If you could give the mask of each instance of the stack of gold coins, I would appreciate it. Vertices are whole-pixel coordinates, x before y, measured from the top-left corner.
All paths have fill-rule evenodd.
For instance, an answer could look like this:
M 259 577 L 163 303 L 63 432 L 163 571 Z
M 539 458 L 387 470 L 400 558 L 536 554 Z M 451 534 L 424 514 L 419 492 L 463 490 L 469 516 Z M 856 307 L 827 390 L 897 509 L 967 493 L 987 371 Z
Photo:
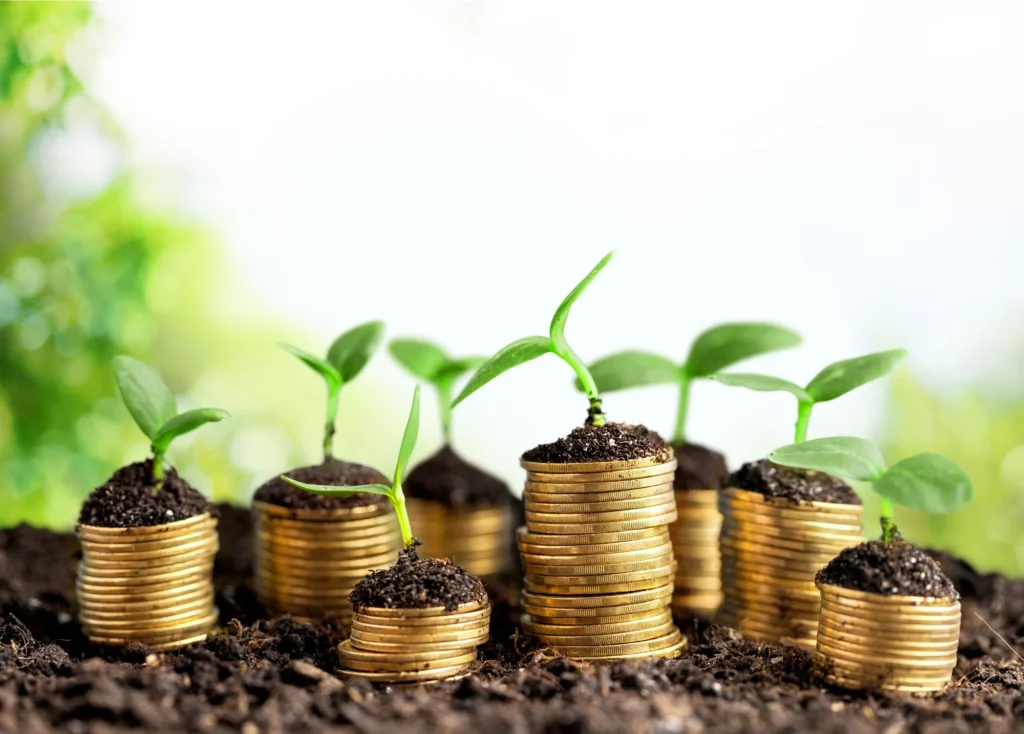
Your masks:
M 461 605 L 452 611 L 439 607 L 415 609 L 366 608 L 355 611 L 350 638 L 339 645 L 339 674 L 390 683 L 421 683 L 446 679 L 466 673 L 477 656 L 477 646 L 487 641 L 489 633 L 490 605 L 485 600 Z
M 512 518 L 510 507 L 466 508 L 452 508 L 437 502 L 408 498 L 407 505 L 411 524 L 422 543 L 417 550 L 421 557 L 444 558 L 456 561 L 471 575 L 484 578 L 495 576 L 509 569 L 511 565 L 510 548 Z
M 527 524 L 516 533 L 525 573 L 522 600 L 522 628 L 563 655 L 582 660 L 675 656 L 686 644 L 672 620 L 670 608 L 676 567 L 667 527 L 677 516 L 672 487 L 676 461 L 661 462 L 654 458 L 625 461 L 563 464 L 522 461 L 527 474 L 524 496 Z
M 337 510 L 293 509 L 258 501 L 253 504 L 255 519 L 255 585 L 259 600 L 271 614 L 290 614 L 303 621 L 318 622 L 326 615 L 333 615 L 346 627 L 352 622 L 352 615 L 348 597 L 354 586 L 372 570 L 388 567 L 395 562 L 402 545 L 396 516 L 388 503 Z
M 673 600 L 673 609 L 681 616 L 709 618 L 715 614 L 722 602 L 721 563 L 719 540 L 722 518 L 718 508 L 718 491 L 710 489 L 676 490 L 675 495 L 678 512 L 678 518 L 669 528 L 676 561 L 678 565 Z
M 719 615 L 720 623 L 739 629 L 744 635 L 771 642 L 789 642 L 813 649 L 818 625 L 820 595 L 814 581 L 816 573 L 843 549 L 862 542 L 862 505 L 816 502 L 799 502 L 786 498 L 769 497 L 761 493 L 730 488 L 720 491 L 720 510 L 723 516 L 723 526 L 720 538 L 724 600 Z
M 100 644 L 125 645 L 133 642 L 142 643 L 159 650 L 171 649 L 204 640 L 217 621 L 218 614 L 213 602 L 212 568 L 218 547 L 217 523 L 208 512 L 185 520 L 154 526 L 123 528 L 77 525 L 76 532 L 82 551 L 76 586 L 80 622 L 90 640 Z
M 939 691 L 948 684 L 956 664 L 961 620 L 960 602 L 947 599 L 899 595 L 882 595 L 822 584 L 818 586 L 822 597 L 815 656 L 815 669 L 828 683 L 852 689 L 891 690 L 911 693 Z

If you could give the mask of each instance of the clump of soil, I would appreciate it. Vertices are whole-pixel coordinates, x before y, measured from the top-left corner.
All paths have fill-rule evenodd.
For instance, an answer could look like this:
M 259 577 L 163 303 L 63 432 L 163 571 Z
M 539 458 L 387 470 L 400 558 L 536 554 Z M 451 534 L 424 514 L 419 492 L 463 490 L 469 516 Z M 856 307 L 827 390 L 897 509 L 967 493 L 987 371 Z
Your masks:
M 321 496 L 298 488 L 275 476 L 263 484 L 254 495 L 255 500 L 294 509 L 334 510 L 387 504 L 386 496 L 366 493 L 340 496 Z M 377 470 L 360 464 L 347 462 L 331 458 L 320 464 L 294 469 L 286 473 L 288 477 L 309 484 L 341 486 L 351 486 L 377 483 L 390 484 L 389 480 Z
M 357 584 L 350 595 L 351 606 L 357 611 L 367 607 L 388 608 L 422 608 L 443 606 L 451 612 L 461 604 L 480 601 L 486 597 L 482 583 L 453 561 L 439 559 L 421 559 L 413 548 L 401 552 L 395 565 L 387 569 L 373 572 Z
M 104 485 L 95 489 L 84 502 L 80 512 L 79 523 L 91 526 L 125 528 L 154 526 L 183 520 L 199 515 L 212 509 L 206 498 L 180 477 L 175 469 L 167 466 L 161 489 L 155 491 L 158 482 L 153 478 L 153 465 L 152 458 L 120 468 Z
M 851 487 L 841 480 L 824 473 L 791 468 L 777 465 L 766 459 L 755 462 L 746 463 L 737 471 L 728 476 L 722 486 L 757 492 L 769 497 L 777 497 L 789 499 L 795 502 L 805 502 L 812 501 L 829 503 L 861 505 L 861 500 Z
M 672 445 L 678 464 L 674 479 L 674 490 L 716 490 L 722 486 L 722 482 L 729 474 L 727 464 L 723 454 L 701 445 L 692 443 Z
M 447 444 L 432 456 L 414 468 L 407 476 L 403 486 L 405 494 L 409 497 L 436 502 L 452 508 L 471 508 L 508 506 L 513 498 L 506 483 L 464 460 Z
M 898 540 L 891 543 L 871 541 L 844 550 L 816 574 L 816 582 L 882 595 L 904 595 L 934 597 L 955 601 L 960 598 L 952 582 L 941 570 L 935 560 L 912 544 Z
M 628 460 L 655 457 L 662 461 L 669 461 L 672 457 L 672 449 L 659 435 L 643 426 L 617 423 L 609 423 L 602 426 L 585 426 L 574 429 L 569 435 L 552 443 L 539 445 L 523 454 L 523 458 L 528 461 L 547 463 L 580 463 Z

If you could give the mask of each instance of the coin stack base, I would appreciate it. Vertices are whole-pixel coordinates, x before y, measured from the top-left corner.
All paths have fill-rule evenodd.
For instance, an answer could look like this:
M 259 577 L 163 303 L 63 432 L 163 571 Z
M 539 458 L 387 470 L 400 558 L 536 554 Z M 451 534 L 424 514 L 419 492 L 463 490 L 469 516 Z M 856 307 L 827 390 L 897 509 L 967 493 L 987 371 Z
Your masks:
M 950 681 L 957 659 L 961 617 L 960 602 L 943 599 L 897 595 L 889 596 L 858 591 L 830 585 L 819 585 L 821 606 L 814 663 L 816 672 L 829 684 L 853 690 L 886 690 L 910 693 L 928 693 L 942 690 Z
M 511 510 L 507 507 L 475 508 L 451 508 L 436 502 L 409 498 L 407 502 L 410 521 L 422 543 L 418 550 L 421 557 L 444 558 L 456 561 L 470 574 L 482 578 L 493 577 L 506 571 L 511 567 L 510 544 L 512 524 Z
M 87 636 L 94 643 L 122 646 L 132 643 L 142 643 L 158 650 L 168 650 L 203 641 L 218 619 L 218 611 L 213 605 L 212 569 L 218 547 L 217 522 L 207 512 L 193 518 L 156 526 L 119 528 L 78 525 L 75 531 L 83 551 L 77 574 L 76 589 L 79 619 Z
M 720 539 L 724 600 L 718 616 L 718 622 L 737 629 L 746 636 L 770 642 L 788 642 L 814 650 L 821 596 L 814 582 L 816 573 L 843 549 L 864 542 L 861 523 L 863 508 L 859 505 L 793 501 L 783 498 L 772 498 L 756 492 L 731 488 L 720 491 L 719 503 L 723 524 Z
M 258 600 L 273 614 L 289 614 L 303 621 L 315 623 L 332 614 L 346 628 L 352 623 L 352 615 L 348 597 L 354 586 L 371 571 L 394 565 L 401 547 L 401 538 L 395 514 L 387 504 L 336 510 L 291 509 L 256 501 L 253 506 L 255 521 L 255 583 Z
M 718 491 L 710 489 L 676 490 L 675 495 L 678 512 L 678 518 L 669 528 L 675 558 L 678 566 L 673 599 L 673 610 L 682 617 L 709 619 L 715 615 L 723 600 L 721 577 L 721 557 L 718 540 L 723 520 L 718 508 Z
M 459 605 L 453 612 L 440 607 L 408 609 L 365 608 L 355 612 L 350 637 L 339 645 L 339 675 L 362 678 L 384 683 L 425 683 L 449 679 L 467 673 L 477 656 L 477 647 L 489 638 L 490 607 L 487 601 Z
M 527 473 L 524 497 L 527 525 L 517 531 L 517 542 L 525 574 L 521 603 L 523 611 L 522 628 L 559 653 L 580 660 L 608 660 L 643 657 L 674 657 L 687 644 L 672 620 L 671 604 L 676 568 L 667 526 L 677 518 L 672 486 L 676 461 L 642 460 L 565 464 L 521 462 Z

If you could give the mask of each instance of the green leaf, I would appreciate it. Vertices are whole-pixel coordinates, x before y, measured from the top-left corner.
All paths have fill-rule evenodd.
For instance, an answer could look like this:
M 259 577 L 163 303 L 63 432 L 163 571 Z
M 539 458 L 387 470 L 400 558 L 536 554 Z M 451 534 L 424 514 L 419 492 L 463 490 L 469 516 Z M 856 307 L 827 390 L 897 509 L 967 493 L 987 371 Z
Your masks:
M 440 346 L 425 340 L 404 338 L 392 340 L 389 345 L 389 350 L 393 357 L 404 367 L 414 375 L 430 382 L 435 382 L 439 372 L 447 366 L 451 360 Z
M 835 399 L 862 385 L 887 375 L 907 354 L 906 349 L 895 349 L 865 355 L 833 363 L 820 371 L 807 386 L 807 391 L 816 403 L 825 402 Z
M 785 466 L 813 470 L 852 481 L 874 481 L 885 472 L 884 460 L 877 448 L 871 442 L 855 437 L 831 437 L 816 439 L 788 445 L 775 450 L 767 457 L 774 463 Z
M 331 389 L 336 390 L 340 387 L 343 381 L 340 373 L 333 365 L 322 359 L 289 344 L 281 343 L 279 346 L 298 358 L 307 365 L 323 377 Z
M 343 383 L 347 383 L 354 379 L 362 370 L 378 348 L 384 337 L 385 327 L 383 321 L 372 321 L 355 327 L 344 333 L 335 340 L 328 351 L 327 360 L 340 374 Z
M 156 453 L 164 453 L 170 444 L 176 437 L 192 431 L 207 423 L 220 421 L 231 416 L 226 411 L 215 408 L 204 408 L 187 411 L 176 416 L 163 425 L 152 440 L 153 448 Z
M 564 333 L 565 326 L 571 307 L 613 257 L 614 250 L 605 256 L 570 293 L 562 302 L 557 309 L 550 325 L 550 335 L 553 345 L 565 346 Z
M 130 357 L 122 355 L 114 358 L 112 364 L 116 380 L 123 402 L 137 424 L 147 437 L 154 439 L 163 425 L 177 414 L 177 410 L 175 397 L 156 371 L 142 362 Z
M 420 386 L 416 385 L 411 406 L 397 460 L 393 483 L 395 487 L 401 486 L 406 467 L 417 442 L 420 418 Z
M 435 382 L 437 383 L 454 381 L 462 375 L 468 372 L 474 371 L 487 362 L 487 358 L 483 357 L 470 357 L 462 359 L 452 360 L 436 374 Z
M 597 385 L 599 391 L 603 393 L 636 387 L 668 383 L 675 384 L 681 380 L 681 368 L 667 357 L 640 351 L 625 351 L 599 359 L 589 366 L 589 370 Z M 575 383 L 577 390 L 584 390 L 581 382 L 578 378 Z
M 746 373 L 721 373 L 709 376 L 711 379 L 726 385 L 746 388 L 751 390 L 767 392 L 788 392 L 797 397 L 801 401 L 810 402 L 811 399 L 806 390 L 798 385 L 783 379 L 771 376 Z
M 390 496 L 393 488 L 383 484 L 353 485 L 348 486 L 322 485 L 309 484 L 281 475 L 281 479 L 294 486 L 317 495 L 332 496 L 346 496 L 359 493 L 365 493 Z
M 521 339 L 509 344 L 488 360 L 477 370 L 452 404 L 453 408 L 477 390 L 503 373 L 514 367 L 537 358 L 552 351 L 551 340 L 547 337 L 534 336 Z
M 974 491 L 970 478 L 959 466 L 943 456 L 931 452 L 910 457 L 893 465 L 887 472 L 873 483 L 874 489 L 881 495 L 900 505 L 931 513 L 948 513 L 958 510 L 973 499 Z
M 696 338 L 691 347 L 685 365 L 688 375 L 695 377 L 708 377 L 721 370 L 739 362 L 761 354 L 797 346 L 802 342 L 800 335 L 790 329 L 770 323 L 749 322 L 723 324 L 706 330 Z

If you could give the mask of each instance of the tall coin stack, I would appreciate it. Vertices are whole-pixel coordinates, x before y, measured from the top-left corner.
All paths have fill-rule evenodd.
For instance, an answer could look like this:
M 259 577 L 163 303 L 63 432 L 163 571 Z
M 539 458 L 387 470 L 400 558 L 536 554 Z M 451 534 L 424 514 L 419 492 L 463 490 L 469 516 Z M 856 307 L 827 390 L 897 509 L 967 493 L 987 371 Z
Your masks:
M 396 561 L 402 544 L 396 516 L 388 503 L 337 510 L 293 509 L 258 501 L 253 504 L 255 519 L 255 585 L 259 601 L 273 614 L 290 614 L 303 621 L 318 622 L 327 614 L 335 616 L 347 628 L 353 621 L 348 597 L 353 587 L 372 570 L 388 567 Z
M 719 546 L 719 536 L 722 524 L 722 516 L 718 508 L 718 491 L 711 489 L 675 490 L 678 518 L 669 528 L 676 561 L 678 565 L 673 600 L 673 609 L 682 616 L 695 616 L 701 618 L 709 618 L 715 614 L 723 600 L 721 576 L 721 556 Z
M 721 544 L 724 599 L 718 621 L 741 631 L 746 636 L 771 642 L 787 641 L 814 650 L 821 596 L 815 584 L 815 574 L 845 548 L 862 543 L 862 505 L 816 502 L 798 502 L 785 498 L 773 498 L 757 492 L 729 488 L 720 491 L 720 508 L 723 518 Z
M 339 644 L 339 674 L 390 683 L 419 683 L 446 679 L 466 673 L 477 656 L 477 647 L 489 638 L 490 604 L 485 600 L 461 605 L 451 612 L 442 607 L 417 609 L 366 608 L 355 611 L 350 638 Z
M 456 561 L 471 575 L 484 578 L 498 575 L 509 569 L 511 562 L 509 551 L 512 521 L 511 510 L 508 506 L 479 508 L 452 508 L 433 501 L 409 498 L 407 504 L 411 524 L 423 544 L 417 549 L 421 557 L 444 558 Z
M 212 578 L 214 558 L 218 549 L 217 522 L 208 512 L 180 521 L 154 526 L 123 528 L 77 525 L 76 532 L 82 551 L 76 585 L 80 621 L 90 641 L 101 644 L 120 645 L 139 642 L 159 650 L 172 649 L 204 640 L 217 621 Z
M 670 609 L 676 568 L 667 526 L 678 517 L 672 488 L 676 461 L 660 462 L 652 458 L 626 461 L 563 464 L 521 461 L 527 472 L 524 498 L 527 523 L 516 534 L 525 572 L 522 627 L 563 655 L 582 660 L 605 660 L 638 657 L 674 657 L 686 644 L 673 622 Z

